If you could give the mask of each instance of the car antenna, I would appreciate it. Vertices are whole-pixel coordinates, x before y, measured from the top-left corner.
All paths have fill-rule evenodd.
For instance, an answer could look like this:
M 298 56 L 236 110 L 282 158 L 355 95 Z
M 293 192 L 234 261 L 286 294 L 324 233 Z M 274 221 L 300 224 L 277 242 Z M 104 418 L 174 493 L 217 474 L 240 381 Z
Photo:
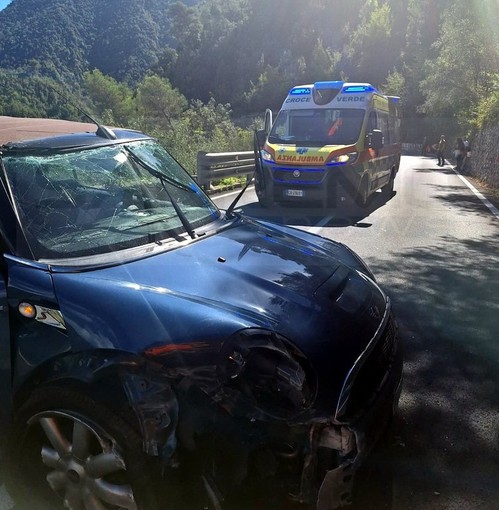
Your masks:
M 96 132 L 97 136 L 104 138 L 113 140 L 117 139 L 117 137 L 113 130 L 107 127 L 100 123 L 91 116 L 85 111 L 77 105 L 70 101 L 67 96 L 58 90 L 54 87 L 54 91 L 64 99 L 67 103 L 73 107 L 78 110 L 78 112 L 90 120 L 94 124 L 98 127 Z

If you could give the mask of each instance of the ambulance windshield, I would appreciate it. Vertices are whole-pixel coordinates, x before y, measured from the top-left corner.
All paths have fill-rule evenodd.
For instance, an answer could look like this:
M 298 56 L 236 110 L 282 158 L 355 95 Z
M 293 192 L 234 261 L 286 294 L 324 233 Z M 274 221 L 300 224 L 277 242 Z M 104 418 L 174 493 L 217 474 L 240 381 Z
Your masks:
M 313 146 L 334 145 L 349 145 L 357 142 L 359 138 L 365 111 L 360 109 L 322 109 L 315 109 L 281 110 L 278 115 L 267 140 L 271 143 L 293 144 Z

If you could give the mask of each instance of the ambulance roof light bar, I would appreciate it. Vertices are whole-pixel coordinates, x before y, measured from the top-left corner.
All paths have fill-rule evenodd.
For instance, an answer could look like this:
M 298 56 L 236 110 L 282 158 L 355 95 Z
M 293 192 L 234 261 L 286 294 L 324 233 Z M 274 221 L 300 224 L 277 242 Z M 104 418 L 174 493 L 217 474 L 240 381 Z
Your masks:
M 290 90 L 289 94 L 292 95 L 310 95 L 311 93 L 311 88 L 309 87 L 294 87 Z
M 356 93 L 373 92 L 377 92 L 376 88 L 370 84 L 350 84 L 352 85 L 348 85 L 343 88 L 342 93 Z
M 366 83 L 351 83 L 349 84 L 342 81 L 323 81 L 319 82 L 315 82 L 313 85 L 293 87 L 289 92 L 290 95 L 310 95 L 312 91 L 312 86 L 316 90 L 341 90 L 341 93 L 362 93 L 377 92 L 376 88 L 370 84 Z
M 315 81 L 314 86 L 316 90 L 331 89 L 340 89 L 343 87 L 344 83 L 343 81 L 323 81 L 321 82 L 316 82 Z

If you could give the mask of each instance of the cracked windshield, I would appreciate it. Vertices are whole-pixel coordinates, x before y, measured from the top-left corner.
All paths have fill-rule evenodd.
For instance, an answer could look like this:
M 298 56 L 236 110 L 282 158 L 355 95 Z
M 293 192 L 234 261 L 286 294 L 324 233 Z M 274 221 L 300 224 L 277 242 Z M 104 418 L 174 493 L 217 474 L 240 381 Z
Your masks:
M 176 204 L 193 229 L 214 220 L 218 215 L 217 209 L 201 191 L 184 170 L 157 143 L 146 141 L 51 155 L 11 156 L 3 159 L 7 174 L 22 223 L 37 259 L 64 258 L 93 255 L 175 238 L 185 232 Z

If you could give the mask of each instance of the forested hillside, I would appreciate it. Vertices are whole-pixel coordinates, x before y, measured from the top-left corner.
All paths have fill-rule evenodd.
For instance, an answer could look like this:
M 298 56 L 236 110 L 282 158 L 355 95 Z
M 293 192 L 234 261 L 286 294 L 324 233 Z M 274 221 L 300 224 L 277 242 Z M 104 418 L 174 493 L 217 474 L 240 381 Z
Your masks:
M 174 126 L 197 108 L 208 108 L 216 116 L 224 112 L 224 120 L 263 112 L 268 106 L 276 110 L 291 85 L 326 79 L 341 79 L 373 83 L 384 92 L 401 96 L 405 120 L 404 135 L 407 140 L 419 141 L 424 134 L 435 136 L 441 129 L 450 134 L 471 132 L 499 120 L 499 3 L 495 0 L 270 0 L 205 0 L 186 2 L 167 0 L 14 0 L 0 15 L 0 114 L 27 115 L 76 116 L 76 109 L 61 101 L 53 86 L 64 91 L 78 104 L 111 121 L 142 126 L 171 134 Z M 154 80 L 167 90 L 167 102 L 150 88 Z
M 170 0 L 108 0 L 104 2 L 97 0 L 14 0 L 0 15 L 2 30 L 0 36 L 0 67 L 13 68 L 25 67 L 56 79 L 77 84 L 86 70 L 96 68 L 118 79 L 132 82 L 142 77 L 156 60 L 161 49 L 171 42 L 167 10 Z

